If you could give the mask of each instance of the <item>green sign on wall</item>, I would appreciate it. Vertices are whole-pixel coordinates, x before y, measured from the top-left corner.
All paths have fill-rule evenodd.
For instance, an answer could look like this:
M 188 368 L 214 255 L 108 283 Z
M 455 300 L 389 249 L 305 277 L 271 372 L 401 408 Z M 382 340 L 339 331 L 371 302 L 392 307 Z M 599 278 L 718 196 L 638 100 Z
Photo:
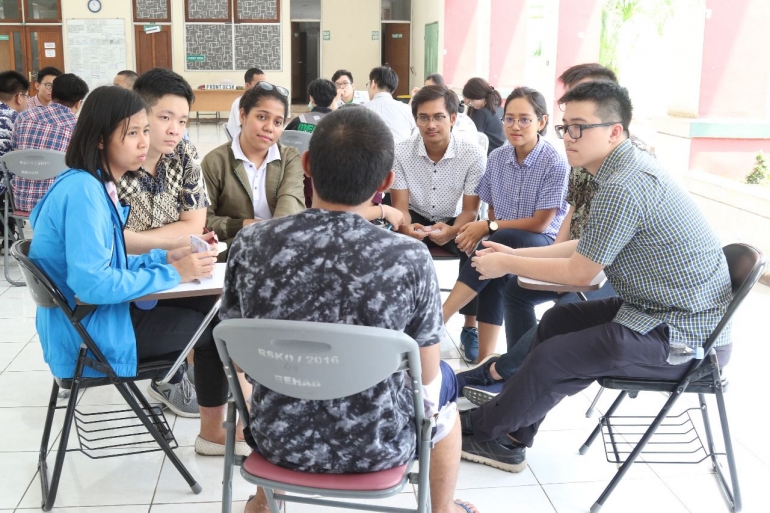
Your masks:
M 4 35 L 0 34 L 0 41 L 8 41 L 9 39 L 9 35 Z
M 188 62 L 205 62 L 205 55 L 201 55 L 189 54 L 186 57 L 186 58 Z
M 329 41 L 330 39 L 330 31 L 326 30 L 327 31 L 323 31 L 323 40 L 325 41 Z

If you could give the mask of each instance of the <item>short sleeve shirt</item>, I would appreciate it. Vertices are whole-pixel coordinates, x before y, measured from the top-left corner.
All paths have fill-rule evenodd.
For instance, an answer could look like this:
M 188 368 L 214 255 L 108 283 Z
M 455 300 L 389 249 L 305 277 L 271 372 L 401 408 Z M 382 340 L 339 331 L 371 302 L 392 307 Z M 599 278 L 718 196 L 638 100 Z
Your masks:
M 723 316 L 732 297 L 731 283 L 725 258 L 719 241 L 689 194 L 666 173 L 655 158 L 626 140 L 607 157 L 594 178 L 598 188 L 591 202 L 591 214 L 576 251 L 594 262 L 604 265 L 608 280 L 624 302 L 613 321 L 642 334 L 663 323 L 668 324 L 670 344 L 697 347 L 703 344 Z M 717 346 L 730 343 L 729 325 L 717 340 Z
M 118 190 L 120 199 L 131 207 L 126 228 L 132 231 L 139 232 L 163 226 L 178 221 L 182 212 L 196 210 L 208 207 L 210 203 L 207 194 L 197 151 L 192 143 L 182 140 L 177 146 L 174 152 L 163 156 L 158 163 L 154 177 L 143 169 L 125 174 L 120 181 Z
M 396 144 L 394 165 L 395 179 L 392 189 L 409 191 L 409 208 L 432 222 L 444 222 L 455 217 L 462 211 L 462 195 L 476 196 L 476 188 L 484 172 L 486 160 L 483 150 L 477 143 L 451 135 L 449 144 L 441 160 L 435 163 L 428 157 L 422 137 L 419 133 Z
M 477 188 L 480 199 L 494 208 L 494 212 L 496 220 L 512 220 L 533 217 L 536 210 L 557 209 L 557 214 L 542 234 L 555 238 L 568 209 L 565 199 L 570 168 L 564 156 L 558 153 L 554 147 L 540 136 L 538 142 L 520 165 L 517 159 L 515 147 L 509 145 L 500 147 L 488 156 L 487 169 Z
M 238 233 L 230 250 L 219 318 L 265 318 L 372 326 L 402 331 L 415 339 L 420 347 L 439 343 L 443 330 L 439 286 L 429 252 L 420 241 L 385 231 L 353 213 L 309 209 L 301 213 L 248 226 Z M 291 469 L 312 472 L 356 472 L 381 470 L 404 464 L 414 456 L 413 397 L 402 371 L 369 389 L 344 399 L 315 401 L 293 399 L 277 393 L 249 378 L 253 385 L 251 403 L 250 430 L 262 454 L 274 464 Z M 312 437 L 307 435 L 309 417 L 313 419 Z

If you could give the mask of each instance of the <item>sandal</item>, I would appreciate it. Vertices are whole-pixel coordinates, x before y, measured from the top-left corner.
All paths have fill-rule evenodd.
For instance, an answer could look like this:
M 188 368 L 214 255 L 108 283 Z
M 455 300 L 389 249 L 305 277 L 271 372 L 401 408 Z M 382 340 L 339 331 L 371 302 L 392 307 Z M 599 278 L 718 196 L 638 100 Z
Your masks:
M 464 509 L 467 513 L 473 513 L 473 511 L 463 502 L 459 500 L 454 500 L 454 504 L 458 505 L 459 506 Z
M 281 500 L 277 501 L 279 509 L 280 512 L 284 511 L 284 501 L 279 501 Z M 250 495 L 246 502 L 247 504 L 253 500 L 256 496 L 257 495 Z

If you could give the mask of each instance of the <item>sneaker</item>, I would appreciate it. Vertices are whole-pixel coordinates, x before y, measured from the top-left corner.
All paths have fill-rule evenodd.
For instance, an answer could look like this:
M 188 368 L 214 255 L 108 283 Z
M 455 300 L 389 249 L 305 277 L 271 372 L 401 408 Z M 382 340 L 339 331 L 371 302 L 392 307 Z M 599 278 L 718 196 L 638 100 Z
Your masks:
M 205 456 L 224 456 L 225 452 L 225 445 L 209 441 L 202 438 L 198 435 L 194 445 L 194 449 L 197 454 Z M 235 441 L 235 455 L 247 457 L 251 454 L 252 448 L 244 441 Z
M 463 388 L 469 386 L 487 386 L 496 383 L 495 379 L 491 375 L 489 369 L 492 364 L 500 358 L 500 354 L 491 354 L 482 361 L 473 367 L 466 369 L 462 369 L 455 372 L 458 387 L 461 397 Z
M 463 327 L 460 335 L 461 351 L 461 355 L 464 360 L 469 363 L 477 361 L 478 355 L 478 330 L 474 326 L 473 328 Z
M 200 417 L 200 412 L 197 400 L 197 395 L 194 387 L 187 378 L 186 374 L 182 372 L 182 380 L 175 384 L 159 384 L 154 381 L 152 381 L 148 388 L 148 395 L 158 401 L 177 415 L 184 417 L 195 418 Z
M 477 406 L 482 406 L 496 397 L 502 390 L 504 386 L 504 381 L 499 381 L 487 386 L 465 386 L 462 390 L 462 395 L 469 400 L 468 401 Z
M 483 442 L 474 441 L 471 437 L 464 436 L 462 440 L 462 450 L 461 457 L 467 460 L 487 465 L 507 472 L 518 473 L 522 471 L 527 467 L 526 456 L 526 445 L 516 443 L 506 437 L 491 440 Z

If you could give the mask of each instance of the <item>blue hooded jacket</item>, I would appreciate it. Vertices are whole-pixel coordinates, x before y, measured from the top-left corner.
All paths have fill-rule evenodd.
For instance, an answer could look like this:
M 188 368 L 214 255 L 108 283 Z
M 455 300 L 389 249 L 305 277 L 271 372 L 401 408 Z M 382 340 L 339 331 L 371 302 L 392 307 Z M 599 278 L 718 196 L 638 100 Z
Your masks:
M 71 307 L 75 307 L 75 295 L 82 302 L 100 306 L 83 319 L 84 326 L 119 376 L 135 376 L 137 367 L 136 340 L 129 312 L 129 302 L 139 297 L 171 288 L 180 283 L 181 277 L 173 266 L 166 262 L 166 251 L 156 250 L 140 256 L 127 256 L 123 234 L 128 207 L 115 207 L 102 182 L 83 170 L 71 169 L 60 174 L 46 194 L 32 211 L 30 218 L 34 233 L 29 256 L 59 288 Z M 36 324 L 45 359 L 55 377 L 71 379 L 82 340 L 60 309 L 37 308 Z M 101 375 L 86 367 L 84 376 L 94 377 Z

